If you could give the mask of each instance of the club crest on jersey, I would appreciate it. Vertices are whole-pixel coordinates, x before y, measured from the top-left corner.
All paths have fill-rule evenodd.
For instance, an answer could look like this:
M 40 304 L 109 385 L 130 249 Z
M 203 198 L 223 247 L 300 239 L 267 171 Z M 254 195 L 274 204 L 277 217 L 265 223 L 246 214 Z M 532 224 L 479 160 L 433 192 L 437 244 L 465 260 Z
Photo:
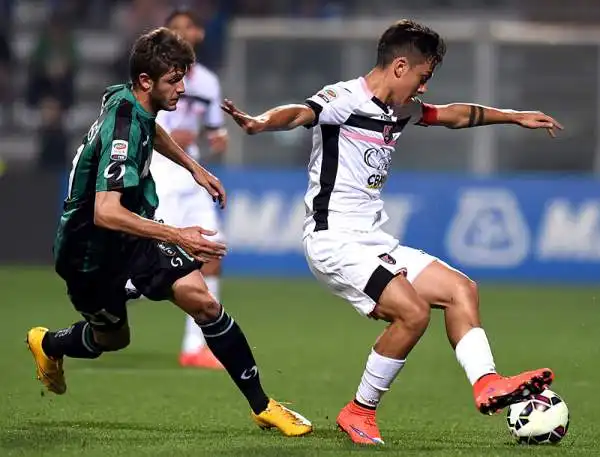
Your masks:
M 396 260 L 389 254 L 387 253 L 385 253 L 378 256 L 381 260 L 389 264 L 394 265 L 396 264 Z
M 393 126 L 391 125 L 385 125 L 383 128 L 383 138 L 385 143 L 388 144 L 392 143 L 394 139 L 393 134 Z
M 111 148 L 110 159 L 117 162 L 123 162 L 127 160 L 128 152 L 128 142 L 124 140 L 113 140 Z

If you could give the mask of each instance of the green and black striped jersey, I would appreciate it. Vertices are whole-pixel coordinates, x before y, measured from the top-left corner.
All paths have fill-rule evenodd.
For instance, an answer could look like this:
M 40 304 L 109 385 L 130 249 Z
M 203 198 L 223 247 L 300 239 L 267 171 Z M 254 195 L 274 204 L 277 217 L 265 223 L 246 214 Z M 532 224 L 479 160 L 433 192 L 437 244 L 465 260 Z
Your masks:
M 69 178 L 68 191 L 54 244 L 54 251 L 57 270 L 91 272 L 107 266 L 113 261 L 121 261 L 123 253 L 122 234 L 94 226 L 94 209 L 96 192 L 107 191 L 122 191 L 121 201 L 124 207 L 141 216 L 152 218 L 158 203 L 155 185 L 149 170 L 155 133 L 155 115 L 148 113 L 134 97 L 130 83 L 108 87 L 103 96 L 100 116 L 92 125 L 75 155 Z

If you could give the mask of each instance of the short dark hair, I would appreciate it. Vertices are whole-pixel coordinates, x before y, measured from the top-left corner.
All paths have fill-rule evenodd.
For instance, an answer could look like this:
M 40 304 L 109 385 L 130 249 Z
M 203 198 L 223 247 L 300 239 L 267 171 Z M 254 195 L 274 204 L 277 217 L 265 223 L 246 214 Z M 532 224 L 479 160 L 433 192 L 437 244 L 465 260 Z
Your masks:
M 443 40 L 438 33 L 423 25 L 411 20 L 403 19 L 393 24 L 383 33 L 378 42 L 377 55 L 377 66 L 381 67 L 385 67 L 391 63 L 398 57 L 404 56 L 431 61 L 436 65 L 442 62 L 446 51 L 446 46 Z
M 134 44 L 130 56 L 129 65 L 130 77 L 133 83 L 136 84 L 141 73 L 147 74 L 155 81 L 165 74 L 174 69 L 185 72 L 191 67 L 195 60 L 195 55 L 191 46 L 184 39 L 174 32 L 165 27 L 160 27 L 140 36 Z
M 196 13 L 188 7 L 184 6 L 176 8 L 172 10 L 165 20 L 164 25 L 168 27 L 172 20 L 180 16 L 184 16 L 188 18 L 193 22 L 195 26 L 199 27 L 203 27 L 202 21 L 201 21 Z

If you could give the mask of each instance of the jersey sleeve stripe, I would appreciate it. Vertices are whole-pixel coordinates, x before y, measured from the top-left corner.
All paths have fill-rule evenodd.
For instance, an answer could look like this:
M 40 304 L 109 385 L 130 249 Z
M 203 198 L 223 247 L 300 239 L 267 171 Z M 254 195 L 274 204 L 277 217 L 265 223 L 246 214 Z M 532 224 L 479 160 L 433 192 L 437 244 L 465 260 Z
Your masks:
M 308 98 L 305 102 L 305 106 L 306 105 L 312 109 L 315 114 L 315 118 L 313 122 L 304 126 L 307 128 L 311 128 L 318 124 L 320 113 L 322 112 L 323 108 L 323 107 L 314 101 L 309 99 Z
M 123 140 L 128 141 L 129 139 L 132 121 L 133 104 L 126 100 L 122 100 L 117 108 L 115 115 L 115 121 L 113 133 L 113 140 Z

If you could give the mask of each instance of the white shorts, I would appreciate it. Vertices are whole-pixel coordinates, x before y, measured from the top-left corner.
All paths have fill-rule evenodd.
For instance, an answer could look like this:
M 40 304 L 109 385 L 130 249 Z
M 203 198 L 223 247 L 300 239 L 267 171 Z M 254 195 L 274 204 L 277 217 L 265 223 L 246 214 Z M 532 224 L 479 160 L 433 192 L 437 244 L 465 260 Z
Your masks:
M 159 205 L 156 211 L 155 217 L 162 220 L 167 224 L 179 227 L 199 226 L 206 229 L 215 230 L 218 232 L 215 236 L 207 236 L 205 237 L 214 241 L 224 242 L 225 238 L 221 231 L 217 205 L 207 191 L 196 185 L 194 189 L 171 188 L 173 189 L 157 186 L 157 192 L 159 199 Z
M 398 240 L 381 230 L 369 232 L 326 230 L 309 233 L 303 240 L 304 250 L 310 269 L 319 281 L 327 285 L 334 294 L 348 300 L 360 314 L 367 316 L 372 312 L 383 290 L 396 275 L 403 274 L 411 284 L 416 278 L 429 264 L 439 259 L 420 250 L 400 245 Z

